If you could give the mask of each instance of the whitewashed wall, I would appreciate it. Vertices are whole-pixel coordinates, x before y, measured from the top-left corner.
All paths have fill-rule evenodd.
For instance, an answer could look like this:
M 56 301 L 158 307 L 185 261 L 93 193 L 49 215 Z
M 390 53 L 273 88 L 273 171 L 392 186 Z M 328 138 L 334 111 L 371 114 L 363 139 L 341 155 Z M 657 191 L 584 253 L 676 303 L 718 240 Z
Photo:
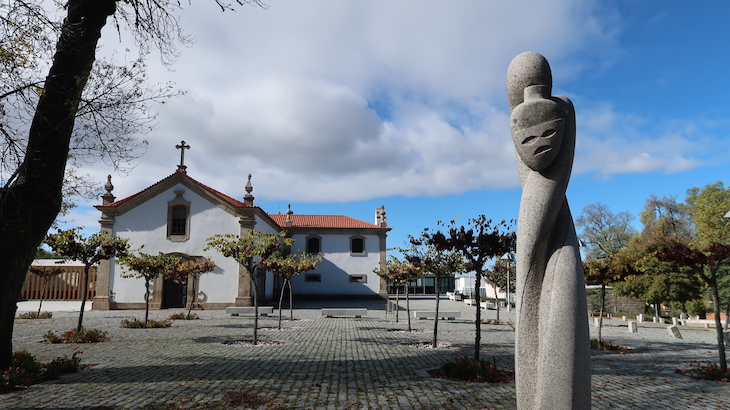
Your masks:
M 130 240 L 132 249 L 138 250 L 143 245 L 141 251 L 148 254 L 167 253 L 180 253 L 192 256 L 211 257 L 218 267 L 214 272 L 201 276 L 199 287 L 207 296 L 207 302 L 234 302 L 237 291 L 237 264 L 233 259 L 224 257 L 214 250 L 204 251 L 208 238 L 216 234 L 239 234 L 238 218 L 193 192 L 182 184 L 178 185 L 156 196 L 124 214 L 116 217 L 113 234 Z M 190 239 L 182 242 L 175 242 L 167 240 L 167 222 L 168 202 L 176 198 L 175 191 L 185 191 L 183 198 L 190 202 Z M 144 281 L 140 279 L 131 279 L 121 278 L 122 267 L 116 264 L 111 267 L 110 284 L 114 301 L 122 303 L 144 303 Z
M 374 295 L 378 293 L 380 286 L 380 279 L 372 270 L 379 267 L 379 248 L 380 244 L 378 235 L 358 235 L 365 238 L 365 255 L 350 255 L 350 239 L 353 235 L 344 234 L 338 235 L 330 235 L 320 234 L 321 240 L 321 249 L 325 259 L 316 270 L 300 274 L 292 280 L 293 289 L 295 294 L 314 295 Z M 295 242 L 292 251 L 306 251 L 306 239 L 308 235 L 302 234 L 293 235 Z M 321 282 L 305 282 L 305 274 L 321 274 Z M 367 276 L 366 283 L 350 282 L 350 274 Z

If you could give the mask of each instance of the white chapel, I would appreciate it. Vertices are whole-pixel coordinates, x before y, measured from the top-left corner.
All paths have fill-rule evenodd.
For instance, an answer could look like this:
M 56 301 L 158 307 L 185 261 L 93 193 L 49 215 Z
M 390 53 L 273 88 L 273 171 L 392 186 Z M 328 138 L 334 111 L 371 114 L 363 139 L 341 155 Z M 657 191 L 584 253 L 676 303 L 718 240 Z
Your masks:
M 299 275 L 292 280 L 294 295 L 313 297 L 387 297 L 386 285 L 372 270 L 385 267 L 387 226 L 384 207 L 376 208 L 374 224 L 343 215 L 299 215 L 289 210 L 284 214 L 270 214 L 254 204 L 253 189 L 249 174 L 242 202 L 199 182 L 188 175 L 183 157 L 177 171 L 142 191 L 118 200 L 114 197 L 110 176 L 106 185 L 102 205 L 96 206 L 101 213 L 101 231 L 129 240 L 132 248 L 151 254 L 161 252 L 187 258 L 211 257 L 217 266 L 215 271 L 201 276 L 198 295 L 192 295 L 192 288 L 159 277 L 153 284 L 150 308 L 183 308 L 190 300 L 197 300 L 204 309 L 221 309 L 231 306 L 251 306 L 253 301 L 249 273 L 233 259 L 224 257 L 214 250 L 205 250 L 208 238 L 218 234 L 245 235 L 250 229 L 272 234 L 283 230 L 296 241 L 291 251 L 320 252 L 325 256 L 317 269 Z M 101 261 L 97 270 L 96 291 L 92 306 L 96 310 L 144 308 L 144 280 L 122 277 L 123 267 L 113 261 Z M 278 299 L 282 281 L 268 271 L 257 284 L 259 301 Z

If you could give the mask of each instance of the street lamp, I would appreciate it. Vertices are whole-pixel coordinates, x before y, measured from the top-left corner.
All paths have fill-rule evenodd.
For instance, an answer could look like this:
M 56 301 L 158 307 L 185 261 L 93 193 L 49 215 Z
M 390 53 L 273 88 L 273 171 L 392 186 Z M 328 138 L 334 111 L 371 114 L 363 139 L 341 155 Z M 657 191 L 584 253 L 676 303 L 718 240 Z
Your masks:
M 507 278 L 507 287 L 506 291 L 507 299 L 507 311 L 510 312 L 511 310 L 510 287 L 510 279 L 511 263 L 513 259 L 512 253 L 508 252 L 501 257 L 502 260 L 506 260 L 508 265 Z M 727 213 L 730 214 L 730 212 Z

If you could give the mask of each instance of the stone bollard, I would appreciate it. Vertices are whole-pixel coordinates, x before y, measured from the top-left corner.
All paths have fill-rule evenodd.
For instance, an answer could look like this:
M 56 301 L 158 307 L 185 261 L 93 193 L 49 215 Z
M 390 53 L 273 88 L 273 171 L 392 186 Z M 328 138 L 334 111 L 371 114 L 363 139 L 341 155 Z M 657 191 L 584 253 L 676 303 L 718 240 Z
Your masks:
M 638 316 L 637 314 L 637 322 L 639 323 L 643 323 L 644 321 L 644 316 L 643 314 L 639 314 Z
M 672 318 L 672 323 L 674 326 L 678 326 L 679 324 L 679 319 L 675 317 Z
M 594 319 L 593 317 L 594 321 L 594 325 L 595 327 L 599 327 L 600 325 L 600 318 L 595 317 Z
M 638 323 L 634 321 L 629 321 L 628 324 L 628 329 L 629 333 L 638 333 Z
M 667 327 L 667 329 L 670 335 L 671 336 L 676 339 L 682 339 L 682 337 L 679 328 L 675 325 L 671 325 Z
M 653 316 L 653 323 L 659 323 L 659 318 L 655 316 L 654 318 Z
M 622 316 L 622 320 L 625 321 L 627 321 L 627 317 L 626 316 Z

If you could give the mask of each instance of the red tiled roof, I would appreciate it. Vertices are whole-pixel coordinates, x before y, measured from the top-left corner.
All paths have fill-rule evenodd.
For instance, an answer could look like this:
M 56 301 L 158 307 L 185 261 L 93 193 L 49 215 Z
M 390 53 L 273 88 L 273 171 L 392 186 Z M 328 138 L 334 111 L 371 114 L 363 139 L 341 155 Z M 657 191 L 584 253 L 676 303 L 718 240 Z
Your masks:
M 361 220 L 346 216 L 338 215 L 315 215 L 291 214 L 292 227 L 286 227 L 286 214 L 268 214 L 282 229 L 293 228 L 342 228 L 365 229 L 383 229 L 375 224 L 368 223 Z
M 176 172 L 137 193 L 102 207 L 116 207 L 148 191 L 153 189 L 157 186 L 175 177 L 181 177 L 188 180 L 194 184 L 209 192 L 223 201 L 228 203 L 232 206 L 237 207 L 251 207 L 251 206 L 226 195 L 212 188 L 207 186 L 192 178 L 185 173 L 180 172 Z

